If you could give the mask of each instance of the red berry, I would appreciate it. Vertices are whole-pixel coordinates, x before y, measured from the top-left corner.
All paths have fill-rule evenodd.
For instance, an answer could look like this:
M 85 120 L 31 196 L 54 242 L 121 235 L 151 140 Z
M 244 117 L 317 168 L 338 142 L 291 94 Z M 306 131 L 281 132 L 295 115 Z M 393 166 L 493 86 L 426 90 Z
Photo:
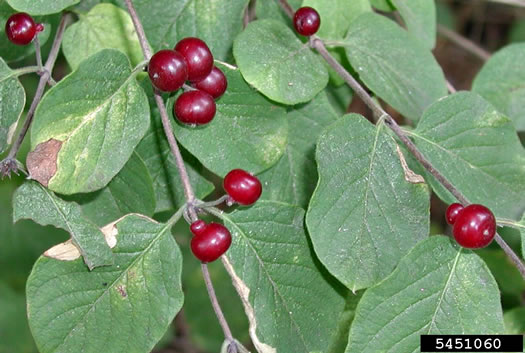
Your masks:
M 199 90 L 194 90 L 185 92 L 179 96 L 174 105 L 174 114 L 179 121 L 186 124 L 202 125 L 210 122 L 214 118 L 216 111 L 216 106 L 213 97 L 207 93 Z
M 462 246 L 466 248 L 481 248 L 487 246 L 494 238 L 496 231 L 496 223 L 494 215 L 489 209 L 482 205 L 472 204 L 473 205 L 466 206 L 456 217 L 453 229 L 453 235 L 457 242 Z
M 450 205 L 449 206 L 446 211 L 446 220 L 448 224 L 452 225 L 454 224 L 457 217 L 464 207 L 460 204 L 458 203 L 454 203 Z
M 208 76 L 212 70 L 213 66 L 213 55 L 205 42 L 198 38 L 192 37 L 187 37 L 178 42 L 175 47 L 175 50 L 181 54 L 185 58 L 188 69 L 188 80 L 194 82 L 202 80 Z
M 224 179 L 223 185 L 224 189 L 233 201 L 243 205 L 250 205 L 256 202 L 262 193 L 262 186 L 258 178 L 241 169 L 234 169 L 229 172 Z
M 294 27 L 296 31 L 300 34 L 304 36 L 310 36 L 314 34 L 318 31 L 320 24 L 320 16 L 318 12 L 314 9 L 310 7 L 300 7 L 295 13 L 293 20 Z
M 227 80 L 223 72 L 218 68 L 214 66 L 212 70 L 208 76 L 202 80 L 197 82 L 192 85 L 198 89 L 206 92 L 216 99 L 220 97 L 227 89 Z
M 201 262 L 205 263 L 214 261 L 224 254 L 230 246 L 232 240 L 231 235 L 227 228 L 220 224 L 212 222 L 212 223 L 207 224 L 202 232 L 194 236 L 191 241 L 191 249 L 196 258 L 198 258 Z
M 193 234 L 196 235 L 203 233 L 203 232 L 206 227 L 206 223 L 202 220 L 197 220 L 190 225 L 190 229 Z
M 34 38 L 37 33 L 37 26 L 32 18 L 29 14 L 21 12 L 23 13 L 16 13 L 9 17 L 6 23 L 5 31 L 9 40 L 13 43 L 17 45 L 26 45 L 30 43 Z M 39 26 L 43 29 L 42 25 Z
M 161 91 L 170 92 L 178 90 L 188 78 L 188 73 L 186 63 L 181 54 L 173 50 L 164 49 L 166 50 L 160 50 L 151 57 L 148 67 L 148 74 L 154 86 Z

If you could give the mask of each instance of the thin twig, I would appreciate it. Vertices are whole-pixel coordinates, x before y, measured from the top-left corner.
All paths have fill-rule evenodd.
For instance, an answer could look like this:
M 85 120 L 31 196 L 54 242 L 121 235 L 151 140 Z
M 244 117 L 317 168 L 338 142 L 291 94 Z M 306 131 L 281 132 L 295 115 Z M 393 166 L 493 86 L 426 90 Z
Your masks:
M 508 5 L 512 6 L 525 7 L 525 1 L 523 0 L 485 0 L 487 1 L 501 4 Z
M 202 263 L 201 266 L 202 271 L 204 280 L 208 291 L 211 303 L 218 319 L 220 325 L 224 333 L 225 338 L 230 342 L 230 346 L 231 350 L 228 350 L 232 353 L 237 353 L 237 348 L 233 337 L 231 331 L 222 311 L 218 301 L 216 295 L 211 279 L 208 268 L 207 264 Z
M 310 43 L 328 63 L 333 68 L 376 115 L 383 119 L 385 123 L 405 145 L 409 151 L 428 172 L 456 198 L 460 202 L 465 205 L 470 203 L 468 199 L 454 186 L 448 180 L 444 175 L 433 167 L 433 166 L 419 150 L 393 118 L 382 109 L 362 87 L 329 53 L 321 40 L 317 38 L 311 38 Z M 495 239 L 500 246 L 515 265 L 525 280 L 525 266 L 521 260 L 507 244 L 499 234 L 496 234 Z
M 28 112 L 22 129 L 15 142 L 11 148 L 6 160 L 14 159 L 16 156 L 34 117 L 34 113 L 43 95 L 45 87 L 49 80 L 55 63 L 57 58 L 65 29 L 71 20 L 72 19 L 71 15 L 66 13 L 62 17 L 54 39 L 50 53 L 43 69 L 43 73 L 39 81 L 36 92 Z
M 288 16 L 291 20 L 292 19 L 294 15 L 294 11 L 293 9 L 286 0 L 278 0 L 280 5 L 283 10 Z
M 43 63 L 42 62 L 41 50 L 39 40 L 39 35 L 37 34 L 34 39 L 35 52 L 36 56 L 37 66 L 42 70 Z
M 489 52 L 475 44 L 475 43 L 442 25 L 438 25 L 438 33 L 452 42 L 464 49 L 478 58 L 483 61 L 487 61 L 491 56 Z
M 250 1 L 245 10 L 243 17 L 243 28 L 244 28 L 251 22 L 256 19 L 256 0 L 250 0 Z
M 42 67 L 34 66 L 28 66 L 13 70 L 14 74 L 14 76 L 19 76 L 31 73 L 36 73 L 42 70 Z
M 449 80 L 446 80 L 446 85 L 449 92 L 450 93 L 456 93 L 457 91 L 456 89 Z
M 159 92 L 155 89 L 154 98 L 160 113 L 162 123 L 166 137 L 170 146 L 171 151 L 175 159 L 176 165 L 183 185 L 186 201 L 187 211 L 192 222 L 198 220 L 194 207 L 195 196 L 191 184 L 180 150 L 176 141 L 167 111 L 163 99 Z M 226 339 L 230 341 L 230 348 L 232 353 L 237 353 L 237 348 L 236 343 L 232 336 L 231 331 L 219 305 L 209 274 L 208 268 L 206 264 L 202 264 L 201 268 L 211 302 Z M 125 0 L 126 6 L 131 17 L 146 61 L 151 58 L 152 54 L 142 25 L 131 0 Z

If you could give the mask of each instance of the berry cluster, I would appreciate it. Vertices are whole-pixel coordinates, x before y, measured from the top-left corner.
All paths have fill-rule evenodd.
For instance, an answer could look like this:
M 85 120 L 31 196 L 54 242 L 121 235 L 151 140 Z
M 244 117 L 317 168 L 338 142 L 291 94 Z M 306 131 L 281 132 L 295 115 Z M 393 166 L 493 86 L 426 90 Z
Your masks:
M 202 220 L 197 220 L 190 225 L 190 229 L 193 235 L 191 242 L 191 249 L 195 257 L 204 263 L 215 261 L 227 251 L 231 245 L 232 239 L 231 235 L 227 228 L 220 224 L 212 222 L 207 224 Z M 241 169 L 234 169 L 227 174 L 222 185 L 228 195 L 228 204 L 237 203 L 243 205 L 250 205 L 256 202 L 262 192 L 262 186 L 258 178 Z
M 5 31 L 8 38 L 11 42 L 17 45 L 26 45 L 32 42 L 36 35 L 40 32 L 44 30 L 44 26 L 40 23 L 36 24 L 31 16 L 26 13 L 22 12 L 20 13 L 16 13 L 10 16 L 6 22 Z
M 490 244 L 495 236 L 496 230 L 496 222 L 493 213 L 485 206 L 477 204 L 472 204 L 465 207 L 458 203 L 453 203 L 447 208 L 446 215 L 447 224 L 453 225 L 453 233 L 454 237 L 459 244 L 464 247 L 473 249 L 482 248 Z
M 154 86 L 158 89 L 165 92 L 173 92 L 181 88 L 188 80 L 194 89 L 187 90 L 179 96 L 174 105 L 174 115 L 181 122 L 186 124 L 199 125 L 207 124 L 214 118 L 216 111 L 215 99 L 219 98 L 227 89 L 227 81 L 225 75 L 220 69 L 214 66 L 213 56 L 206 43 L 198 38 L 188 37 L 179 41 L 173 50 L 167 49 L 158 51 L 151 57 L 148 68 L 148 74 Z

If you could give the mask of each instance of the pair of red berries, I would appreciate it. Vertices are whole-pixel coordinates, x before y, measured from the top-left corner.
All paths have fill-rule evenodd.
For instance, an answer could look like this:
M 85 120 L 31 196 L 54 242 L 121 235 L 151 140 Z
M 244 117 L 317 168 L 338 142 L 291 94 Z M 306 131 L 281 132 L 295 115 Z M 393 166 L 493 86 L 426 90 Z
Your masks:
M 165 49 L 156 53 L 151 57 L 148 68 L 149 77 L 156 88 L 165 92 L 173 92 L 181 88 L 186 81 L 190 81 L 195 90 L 189 90 L 180 95 L 174 105 L 174 115 L 181 123 L 199 125 L 208 123 L 214 118 L 216 111 L 215 99 L 219 98 L 227 89 L 227 80 L 222 71 L 213 65 L 214 61 L 212 53 L 204 41 L 193 37 L 187 37 L 178 42 L 173 50 Z
M 227 251 L 231 245 L 232 239 L 231 235 L 227 228 L 220 224 L 212 222 L 207 224 L 202 220 L 197 220 L 190 225 L 190 229 L 194 236 L 191 241 L 191 249 L 195 257 L 204 263 L 215 261 Z M 234 169 L 227 174 L 222 185 L 229 197 L 229 203 L 235 202 L 244 205 L 250 205 L 256 202 L 262 192 L 262 186 L 258 178 L 241 169 Z
M 491 243 L 496 233 L 496 221 L 492 212 L 485 206 L 477 204 L 472 204 L 465 207 L 458 203 L 453 203 L 447 208 L 446 215 L 447 224 L 453 225 L 453 235 L 457 242 L 463 247 L 472 249 L 483 248 Z
M 40 23 L 36 24 L 33 19 L 29 14 L 21 12 L 23 13 L 16 13 L 10 16 L 7 21 L 5 27 L 5 31 L 8 38 L 11 42 L 17 45 L 26 45 L 32 42 L 36 35 L 40 32 L 44 30 L 44 26 Z

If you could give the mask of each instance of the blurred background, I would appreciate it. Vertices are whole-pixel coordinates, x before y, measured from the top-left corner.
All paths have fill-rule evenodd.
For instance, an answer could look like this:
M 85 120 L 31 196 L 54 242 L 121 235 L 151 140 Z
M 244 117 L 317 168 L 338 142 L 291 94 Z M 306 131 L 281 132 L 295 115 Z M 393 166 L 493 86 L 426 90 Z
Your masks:
M 438 39 L 434 54 L 451 84 L 458 90 L 469 90 L 475 75 L 492 53 L 511 43 L 525 41 L 525 0 L 437 0 L 438 30 Z M 25 283 L 34 262 L 46 249 L 68 238 L 67 232 L 51 227 L 42 227 L 30 221 L 21 221 L 13 225 L 11 203 L 13 191 L 24 181 L 22 175 L 0 180 L 0 353 L 28 353 L 37 352 L 27 323 L 25 301 Z M 184 289 L 187 294 L 183 310 L 177 317 L 172 326 L 154 352 L 171 353 L 196 353 L 219 352 L 223 339 L 222 332 L 214 316 L 204 285 L 198 261 L 188 254 L 188 235 L 186 225 L 180 223 L 173 232 L 185 255 L 183 278 Z M 477 251 L 487 263 L 498 281 L 502 294 L 502 301 L 509 333 L 525 333 L 525 327 L 520 327 L 513 318 L 525 316 L 525 282 L 496 245 Z M 249 347 L 248 326 L 242 306 L 229 280 L 220 263 L 214 263 L 210 268 L 219 298 L 235 336 Z M 444 220 L 445 205 L 434 196 L 432 202 L 432 220 L 431 233 L 436 234 L 451 234 Z M 20 78 L 27 91 L 26 108 L 28 108 L 38 81 L 37 75 L 27 75 Z M 504 229 L 501 233 L 515 250 L 520 253 L 520 235 L 514 230 Z M 54 73 L 55 79 L 59 79 L 68 73 L 69 69 L 64 59 L 59 57 Z M 356 99 L 347 103 L 347 110 L 369 115 L 363 103 Z M 15 63 L 14 67 L 34 65 L 34 60 L 30 59 Z M 42 53 L 46 58 L 50 42 L 49 40 Z M 22 150 L 22 157 L 27 151 L 27 143 Z M 395 18 L 395 13 L 388 15 Z

